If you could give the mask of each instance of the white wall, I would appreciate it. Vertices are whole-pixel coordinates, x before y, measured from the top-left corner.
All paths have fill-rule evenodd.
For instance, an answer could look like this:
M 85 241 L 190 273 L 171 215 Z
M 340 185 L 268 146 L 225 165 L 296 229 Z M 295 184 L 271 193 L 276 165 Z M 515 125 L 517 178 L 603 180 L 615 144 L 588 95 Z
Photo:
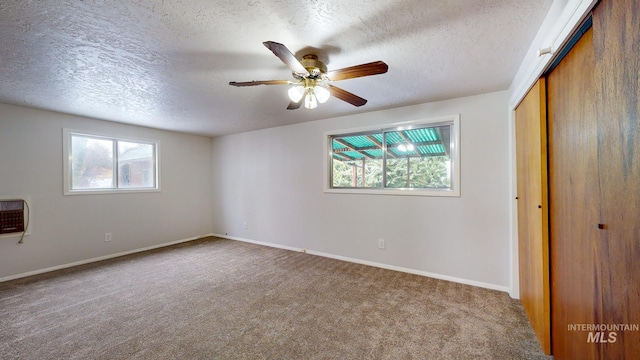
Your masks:
M 0 279 L 111 255 L 209 234 L 212 230 L 211 138 L 151 129 L 15 106 L 0 104 L 0 198 L 28 197 L 32 213 L 30 231 L 23 244 L 18 245 L 16 237 L 0 237 Z M 160 140 L 161 192 L 116 194 L 63 196 L 63 134 L 63 128 L 111 134 L 117 136 Z M 106 231 L 113 234 L 112 242 L 103 242 Z
M 268 129 L 213 138 L 213 179 L 214 233 L 240 239 L 300 249 L 424 273 L 506 291 L 510 284 L 509 179 L 508 91 L 500 92 Z M 327 131 L 429 118 L 457 113 L 461 114 L 461 198 L 342 194 L 323 193 L 323 132 Z M 386 250 L 377 249 L 377 238 L 386 238 Z M 245 221 L 249 224 L 246 230 L 242 225 Z

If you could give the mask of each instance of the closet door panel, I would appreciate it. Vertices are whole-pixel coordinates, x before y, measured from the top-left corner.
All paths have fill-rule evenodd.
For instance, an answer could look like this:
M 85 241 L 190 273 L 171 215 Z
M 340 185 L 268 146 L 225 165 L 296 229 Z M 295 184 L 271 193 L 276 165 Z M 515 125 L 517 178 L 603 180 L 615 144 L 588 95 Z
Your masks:
M 547 159 L 546 128 L 546 102 L 545 79 L 540 79 L 532 88 L 516 110 L 516 142 L 518 205 L 518 234 L 520 299 L 543 351 L 547 354 L 551 352 L 550 331 L 549 266 L 548 232 Z
M 640 54 L 640 1 L 627 0 L 603 1 L 594 12 L 593 18 L 596 80 L 598 85 L 596 89 L 596 104 L 598 121 L 598 150 L 599 158 L 600 210 L 598 221 L 602 228 L 599 232 L 600 238 L 597 247 L 599 256 L 596 265 L 595 273 L 601 281 L 601 302 L 597 308 L 599 324 L 640 324 Z M 616 331 L 616 342 L 600 346 L 601 356 L 608 358 L 629 358 L 640 355 L 640 331 Z M 596 223 L 590 225 L 596 227 Z
M 551 302 L 552 322 L 552 353 L 556 359 L 596 359 L 597 346 L 587 343 L 587 333 L 580 331 L 569 331 L 569 324 L 595 324 L 597 320 L 594 309 L 598 304 L 598 284 L 601 280 L 593 270 L 593 266 L 598 256 L 598 233 L 599 199 L 597 139 L 597 122 L 594 98 L 595 88 L 594 75 L 593 30 L 588 30 L 555 69 L 547 77 L 547 108 L 549 143 L 549 201 Z

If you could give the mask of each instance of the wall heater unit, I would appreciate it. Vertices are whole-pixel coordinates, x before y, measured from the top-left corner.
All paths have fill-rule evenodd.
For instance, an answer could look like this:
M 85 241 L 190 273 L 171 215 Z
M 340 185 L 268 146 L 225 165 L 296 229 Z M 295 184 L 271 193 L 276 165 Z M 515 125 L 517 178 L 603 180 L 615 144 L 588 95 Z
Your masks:
M 21 198 L 16 200 L 0 200 L 0 234 L 23 232 L 25 229 L 25 202 Z

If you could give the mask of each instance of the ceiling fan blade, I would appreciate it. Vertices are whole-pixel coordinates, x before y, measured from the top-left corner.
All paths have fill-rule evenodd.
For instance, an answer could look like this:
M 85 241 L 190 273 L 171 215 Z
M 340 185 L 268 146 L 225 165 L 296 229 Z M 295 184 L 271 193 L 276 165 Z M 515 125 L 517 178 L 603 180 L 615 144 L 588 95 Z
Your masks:
M 309 73 L 306 69 L 300 62 L 291 52 L 286 46 L 280 43 L 275 42 L 271 41 L 267 41 L 262 43 L 270 50 L 279 58 L 295 73 L 301 76 L 309 76 Z
M 382 61 L 377 61 L 369 63 L 353 66 L 336 70 L 328 71 L 326 75 L 330 79 L 334 81 L 342 80 L 366 76 L 381 74 L 388 72 L 388 65 Z
M 299 102 L 295 102 L 291 101 L 288 106 L 287 109 L 288 110 L 294 110 L 300 108 L 304 100 L 304 96 Z
M 238 82 L 234 82 L 236 81 L 229 82 L 229 85 L 241 87 L 246 86 L 267 85 L 283 85 L 292 84 L 293 82 L 286 80 L 266 80 L 262 81 L 258 81 Z
M 331 95 L 339 99 L 349 103 L 357 107 L 361 106 L 367 103 L 367 100 L 347 91 L 332 85 L 329 85 L 329 89 L 331 93 Z

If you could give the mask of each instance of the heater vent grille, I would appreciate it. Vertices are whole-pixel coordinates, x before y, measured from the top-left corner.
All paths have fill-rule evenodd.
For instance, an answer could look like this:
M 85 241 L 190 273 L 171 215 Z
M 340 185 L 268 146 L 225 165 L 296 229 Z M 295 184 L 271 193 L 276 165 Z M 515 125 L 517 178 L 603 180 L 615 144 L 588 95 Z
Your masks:
M 23 200 L 0 200 L 0 234 L 23 232 L 25 229 L 25 208 Z

